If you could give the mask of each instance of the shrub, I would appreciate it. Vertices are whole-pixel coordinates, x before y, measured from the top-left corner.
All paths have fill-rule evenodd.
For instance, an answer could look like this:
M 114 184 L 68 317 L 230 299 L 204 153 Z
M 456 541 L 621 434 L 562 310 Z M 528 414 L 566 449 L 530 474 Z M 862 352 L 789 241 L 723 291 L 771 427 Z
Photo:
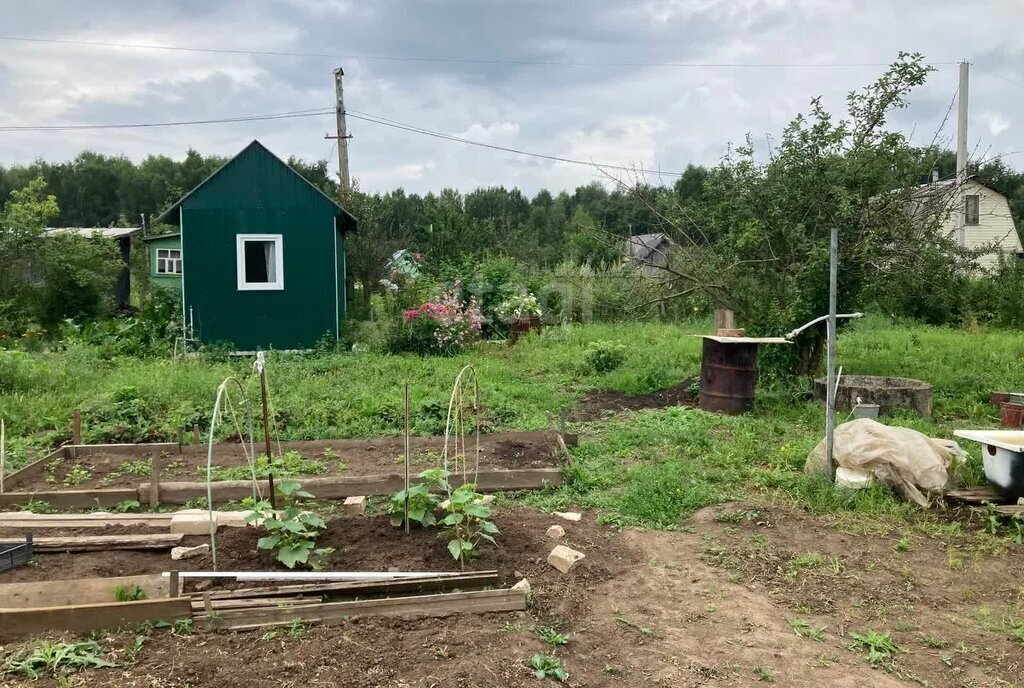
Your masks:
M 460 353 L 465 347 L 478 339 L 481 335 L 483 319 L 475 298 L 471 296 L 468 302 L 463 302 L 452 290 L 444 292 L 436 302 L 425 303 L 415 309 L 404 311 L 401 325 L 393 329 L 390 345 L 391 352 L 410 352 L 425 355 L 430 354 L 453 355 Z M 456 288 L 460 286 L 457 281 Z
M 583 355 L 585 364 L 596 373 L 606 373 L 616 369 L 625 361 L 627 349 L 624 345 L 618 342 L 604 341 L 596 341 L 587 346 Z

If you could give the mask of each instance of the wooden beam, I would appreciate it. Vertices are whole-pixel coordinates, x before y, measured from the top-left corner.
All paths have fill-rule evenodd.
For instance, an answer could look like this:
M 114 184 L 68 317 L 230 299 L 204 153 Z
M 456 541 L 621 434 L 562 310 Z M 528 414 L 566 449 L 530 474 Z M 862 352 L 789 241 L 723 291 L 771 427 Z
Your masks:
M 179 544 L 183 538 L 184 534 L 160 534 L 136 534 L 89 536 L 45 537 L 33 538 L 33 549 L 37 552 L 76 552 L 118 550 L 154 549 L 168 549 Z
M 46 502 L 53 507 L 62 509 L 71 508 L 112 507 L 126 500 L 140 501 L 137 488 L 97 488 L 68 490 L 7 492 L 0 494 L 0 507 L 11 507 L 24 504 L 34 500 Z
M 149 506 L 152 510 L 159 506 L 159 490 L 160 480 L 159 476 L 161 459 L 159 455 L 154 455 L 151 459 L 151 472 L 150 483 L 148 492 Z
M 100 528 L 110 526 L 140 526 L 160 528 L 168 528 L 173 514 L 128 514 L 108 515 L 86 514 L 35 514 L 28 512 L 0 512 L 0 528 L 14 528 L 30 530 L 60 528 Z
M 358 476 L 333 476 L 300 479 L 304 488 L 320 499 L 334 499 L 364 495 L 383 496 L 404 488 L 404 479 L 399 473 Z M 556 486 L 562 483 L 561 468 L 551 468 L 503 470 L 483 470 L 478 473 L 477 490 L 483 492 L 526 489 L 542 489 L 549 486 Z M 160 497 L 163 504 L 184 504 L 207 494 L 206 482 L 171 482 L 160 483 Z M 252 482 L 244 480 L 234 481 L 217 481 L 212 483 L 213 498 L 216 503 L 242 499 L 252 495 Z M 149 483 L 142 483 L 137 490 L 141 494 L 148 494 Z M 461 476 L 452 476 L 451 482 L 455 487 L 462 483 Z M 260 486 L 264 493 L 269 489 L 268 481 L 260 481 Z
M 161 452 L 178 453 L 179 445 L 175 442 L 157 443 L 129 444 L 125 443 L 109 444 L 76 444 L 66 445 L 68 449 L 74 450 L 76 456 L 88 456 L 94 454 L 110 454 L 138 456 L 144 453 L 150 453 L 157 457 Z
M 6 493 L 12 489 L 32 481 L 42 475 L 48 462 L 55 458 L 66 458 L 67 455 L 65 446 L 61 446 L 45 455 L 45 456 L 5 476 L 4 481 L 4 489 Z
M 300 596 L 294 597 L 257 598 L 235 599 L 208 599 L 205 595 L 201 600 L 193 598 L 191 604 L 194 612 L 202 612 L 243 609 L 252 609 L 266 607 L 280 608 L 285 607 L 304 606 L 321 604 L 322 600 L 318 597 L 304 597 Z M 208 601 L 210 605 L 209 611 L 205 608 Z
M 303 621 L 330 624 L 345 623 L 353 617 L 364 616 L 380 616 L 423 617 L 444 616 L 460 613 L 476 613 L 526 610 L 526 596 L 523 590 L 501 589 L 367 600 L 335 602 L 288 608 L 268 608 L 225 610 L 211 616 L 202 616 L 211 629 L 247 630 L 259 627 L 285 625 L 299 619 Z
M 190 598 L 180 597 L 127 602 L 119 602 L 5 610 L 0 610 L 0 638 L 11 639 L 34 635 L 46 631 L 87 632 L 96 629 L 110 629 L 126 626 L 135 626 L 146 621 L 173 621 L 192 617 Z
M 211 597 L 215 600 L 258 598 L 312 594 L 333 597 L 337 597 L 420 592 L 442 592 L 454 590 L 498 585 L 499 581 L 497 571 L 484 571 L 449 577 L 428 577 L 412 579 L 384 581 L 350 581 L 247 588 L 233 590 L 211 591 Z
M 115 602 L 114 589 L 120 585 L 130 589 L 136 586 L 142 589 L 148 599 L 166 597 L 168 593 L 168 580 L 159 574 L 116 577 L 62 580 L 0 584 L 0 605 L 3 609 L 104 603 Z

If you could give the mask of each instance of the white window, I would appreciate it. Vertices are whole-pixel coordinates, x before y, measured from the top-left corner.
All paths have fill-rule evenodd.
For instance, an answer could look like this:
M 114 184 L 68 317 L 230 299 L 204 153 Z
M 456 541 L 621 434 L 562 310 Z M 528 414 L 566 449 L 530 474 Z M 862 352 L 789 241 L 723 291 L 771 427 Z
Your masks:
M 182 261 L 180 249 L 157 249 L 156 274 L 182 274 Z
M 237 280 L 238 290 L 284 290 L 283 268 L 283 237 L 279 234 L 245 234 L 236 236 L 237 256 Z

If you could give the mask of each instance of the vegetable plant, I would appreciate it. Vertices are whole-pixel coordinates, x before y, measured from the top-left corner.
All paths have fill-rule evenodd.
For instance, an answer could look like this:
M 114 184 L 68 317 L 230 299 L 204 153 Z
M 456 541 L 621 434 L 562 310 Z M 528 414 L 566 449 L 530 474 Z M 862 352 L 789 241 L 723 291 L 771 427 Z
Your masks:
M 101 646 L 94 640 L 87 640 L 76 643 L 70 643 L 47 641 L 42 641 L 34 645 L 28 646 L 8 657 L 2 667 L 2 674 L 22 675 L 36 681 L 40 676 L 47 675 L 59 676 L 87 668 L 103 668 L 116 667 L 115 663 L 102 658 Z
M 867 660 L 873 665 L 879 665 L 892 660 L 892 655 L 903 650 L 894 643 L 889 632 L 882 632 L 868 629 L 865 633 L 850 633 L 852 641 L 848 647 L 853 651 L 859 648 L 868 649 Z
M 561 661 L 556 657 L 540 653 L 536 653 L 529 658 L 528 662 L 528 666 L 534 670 L 534 674 L 538 679 L 551 678 L 560 682 L 567 681 L 568 675 L 561 666 Z
M 475 484 L 465 483 L 450 493 L 449 499 L 445 502 L 447 514 L 439 523 L 446 528 L 441 533 L 441 537 L 452 537 L 447 546 L 450 553 L 463 567 L 466 561 L 474 559 L 477 555 L 477 545 L 482 539 L 495 544 L 494 535 L 499 533 L 498 528 L 489 520 L 492 512 L 491 507 L 482 501 L 482 496 L 475 491 Z
M 316 548 L 316 541 L 326 527 L 326 523 L 323 518 L 316 514 L 302 509 L 296 504 L 295 499 L 310 499 L 314 496 L 301 489 L 301 485 L 294 481 L 282 481 L 278 486 L 278 492 L 289 501 L 283 510 L 274 511 L 268 501 L 262 500 L 254 504 L 251 512 L 246 518 L 247 524 L 260 523 L 270 533 L 257 541 L 257 548 L 263 550 L 275 550 L 275 558 L 289 568 L 294 568 L 298 564 L 305 564 L 317 569 L 322 567 L 324 558 L 332 552 L 334 548 Z
M 427 527 L 437 524 L 435 513 L 440 501 L 435 492 L 448 490 L 447 473 L 442 468 L 434 468 L 422 472 L 416 476 L 424 481 L 410 486 L 408 491 L 409 505 L 409 517 L 410 523 L 417 523 L 422 526 Z M 392 526 L 403 526 L 405 509 L 406 490 L 401 490 L 392 494 L 389 498 L 386 509 L 391 518 Z
M 142 587 L 136 585 L 132 586 L 122 585 L 118 585 L 113 588 L 114 599 L 119 602 L 139 601 L 146 599 L 146 594 Z

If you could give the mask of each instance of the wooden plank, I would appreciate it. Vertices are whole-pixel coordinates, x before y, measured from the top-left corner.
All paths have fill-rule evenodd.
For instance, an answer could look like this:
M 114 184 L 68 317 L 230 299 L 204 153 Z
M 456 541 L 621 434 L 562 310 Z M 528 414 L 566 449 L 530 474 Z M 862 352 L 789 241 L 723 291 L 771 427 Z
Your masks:
M 46 631 L 87 632 L 96 629 L 110 629 L 126 626 L 135 626 L 146 621 L 173 621 L 192 617 L 190 599 L 181 597 L 128 602 L 17 609 L 11 610 L 0 610 L 0 637 L 11 639 L 34 635 Z
M 160 534 L 135 534 L 91 536 L 47 537 L 34 538 L 33 543 L 36 552 L 79 552 L 105 550 L 167 549 L 180 544 L 184 534 Z
M 139 501 L 139 494 L 137 488 L 99 488 L 88 489 L 22 492 L 7 492 L 0 494 L 0 507 L 12 507 L 25 504 L 33 500 L 47 502 L 51 507 L 63 509 L 70 508 L 113 507 L 127 500 L 134 500 Z
M 404 488 L 404 478 L 396 473 L 359 476 L 333 476 L 300 479 L 304 489 L 322 499 L 334 499 L 364 495 L 383 496 Z M 561 468 L 542 468 L 538 469 L 493 470 L 479 471 L 476 489 L 482 492 L 527 489 L 541 489 L 562 484 Z M 207 494 L 206 482 L 160 482 L 160 497 L 163 504 L 184 504 Z M 241 480 L 237 481 L 219 481 L 212 483 L 213 498 L 215 503 L 242 499 L 252 495 L 252 481 Z M 139 494 L 148 494 L 149 483 L 143 483 L 138 488 Z M 462 483 L 461 476 L 452 476 L 451 483 L 456 486 Z M 269 488 L 267 481 L 260 481 L 260 488 L 265 494 Z
M 455 577 L 428 577 L 412 579 L 384 581 L 354 581 L 245 588 L 234 590 L 211 591 L 211 598 L 215 600 L 255 598 L 312 594 L 332 597 L 419 592 L 443 592 L 453 590 L 497 585 L 499 581 L 496 570 L 470 573 Z
M 44 457 L 24 466 L 20 469 L 9 474 L 4 477 L 4 490 L 8 493 L 11 489 L 25 484 L 31 482 L 43 474 L 47 463 L 55 458 L 66 458 L 66 451 L 63 445 L 45 455 Z
M 318 597 L 283 597 L 279 598 L 214 599 L 209 600 L 210 610 L 217 611 L 231 609 L 250 609 L 266 607 L 280 608 L 320 604 L 324 601 Z M 192 599 L 192 608 L 194 612 L 201 612 L 206 611 L 206 597 L 202 600 Z
M 61 528 L 101 528 L 109 526 L 140 526 L 160 528 L 168 528 L 173 514 L 141 514 L 107 515 L 85 514 L 34 514 L 27 512 L 0 512 L 0 528 L 15 528 L 31 530 Z
M 151 460 L 151 472 L 150 483 L 148 492 L 149 506 L 152 510 L 159 506 L 159 489 L 160 481 L 159 476 L 161 460 L 159 455 L 154 455 Z
M 149 599 L 168 596 L 168 580 L 159 574 L 116 577 L 62 580 L 0 584 L 0 604 L 4 608 L 27 608 L 81 604 L 96 604 L 116 601 L 114 597 L 114 587 L 123 586 L 129 588 L 140 587 Z
M 291 608 L 268 608 L 225 610 L 217 613 L 213 618 L 202 617 L 212 628 L 238 630 L 245 630 L 266 626 L 286 625 L 296 620 L 329 624 L 343 623 L 357 616 L 382 616 L 421 617 L 444 616 L 460 613 L 475 613 L 526 610 L 526 596 L 523 590 L 500 589 L 481 591 L 447 593 L 432 595 L 325 603 Z
M 1012 501 L 990 485 L 981 486 L 951 490 L 945 493 L 944 497 L 970 503 L 981 503 L 987 501 L 997 504 Z

